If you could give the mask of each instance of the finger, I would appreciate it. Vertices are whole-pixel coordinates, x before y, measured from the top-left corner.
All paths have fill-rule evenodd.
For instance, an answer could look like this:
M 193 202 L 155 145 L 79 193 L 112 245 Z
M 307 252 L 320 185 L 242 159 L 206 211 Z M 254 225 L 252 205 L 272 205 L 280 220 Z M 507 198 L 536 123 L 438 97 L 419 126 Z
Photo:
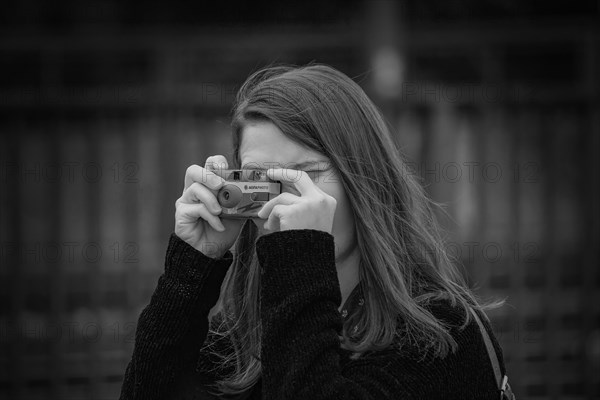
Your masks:
M 285 182 L 293 183 L 300 193 L 302 195 L 307 195 L 311 194 L 315 192 L 315 185 L 306 172 L 297 170 L 277 168 L 278 169 L 271 169 L 267 170 L 267 176 L 272 179 L 280 181 Z
M 176 219 L 183 222 L 181 223 L 193 223 L 200 219 L 207 221 L 214 229 L 221 232 L 225 230 L 225 228 L 221 222 L 220 218 L 210 213 L 207 208 L 205 204 L 200 203 L 192 204 L 184 203 L 180 203 L 176 213 L 180 217 Z
M 211 189 L 216 190 L 220 188 L 223 184 L 226 181 L 220 177 L 213 172 L 210 171 L 197 165 L 191 165 L 186 171 L 184 187 L 184 191 L 194 182 L 198 182 L 206 186 Z
M 187 203 L 197 203 L 199 202 L 205 204 L 210 212 L 215 215 L 219 215 L 222 209 L 218 202 L 216 197 L 208 188 L 197 182 L 193 182 L 188 189 L 186 189 L 181 198 L 182 202 Z
M 227 169 L 228 169 L 228 163 L 225 157 L 221 155 L 214 155 L 216 156 L 212 156 L 208 157 L 205 163 L 205 168 L 210 170 Z
M 272 231 L 276 231 L 280 224 L 280 220 L 284 212 L 284 205 L 280 204 L 274 206 L 267 220 L 264 225 L 264 229 Z
M 290 193 L 282 193 L 278 195 L 278 196 L 264 204 L 260 211 L 257 213 L 258 217 L 264 219 L 268 217 L 271 213 L 273 208 L 278 205 L 287 205 L 294 204 L 298 200 L 298 196 L 296 196 Z

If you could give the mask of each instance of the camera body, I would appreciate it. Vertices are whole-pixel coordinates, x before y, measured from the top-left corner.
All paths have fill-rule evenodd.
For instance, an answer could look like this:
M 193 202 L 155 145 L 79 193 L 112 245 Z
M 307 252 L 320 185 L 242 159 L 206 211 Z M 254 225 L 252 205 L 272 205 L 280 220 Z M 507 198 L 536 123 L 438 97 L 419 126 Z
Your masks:
M 226 180 L 226 182 L 217 194 L 217 199 L 222 209 L 221 218 L 237 219 L 258 218 L 257 214 L 264 204 L 281 193 L 281 183 L 278 181 L 274 181 L 267 177 L 266 171 L 253 169 L 223 170 L 216 169 L 212 171 L 217 175 Z

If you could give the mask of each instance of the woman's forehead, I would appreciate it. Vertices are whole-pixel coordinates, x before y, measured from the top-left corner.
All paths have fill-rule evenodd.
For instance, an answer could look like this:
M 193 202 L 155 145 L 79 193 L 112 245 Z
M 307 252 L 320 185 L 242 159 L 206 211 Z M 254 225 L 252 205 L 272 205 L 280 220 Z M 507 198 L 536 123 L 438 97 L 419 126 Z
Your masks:
M 277 126 L 270 122 L 254 122 L 246 125 L 243 129 L 240 135 L 240 153 L 255 152 L 269 152 L 276 149 L 280 153 L 288 158 L 304 151 L 302 146 L 285 136 Z
M 290 161 L 276 162 L 278 161 L 270 162 L 255 162 L 251 161 L 247 162 L 242 161 L 241 168 L 244 169 L 257 169 L 280 168 L 284 168 L 300 170 L 324 170 L 329 169 L 331 165 L 330 161 L 326 160 L 314 160 L 309 160 L 304 161 L 300 162 Z
M 298 143 L 288 138 L 273 124 L 269 122 L 259 122 L 246 125 L 242 132 L 239 152 L 242 168 L 264 169 L 273 168 L 289 168 L 300 169 L 308 167 L 312 164 L 323 163 L 327 162 L 327 158 L 321 154 Z

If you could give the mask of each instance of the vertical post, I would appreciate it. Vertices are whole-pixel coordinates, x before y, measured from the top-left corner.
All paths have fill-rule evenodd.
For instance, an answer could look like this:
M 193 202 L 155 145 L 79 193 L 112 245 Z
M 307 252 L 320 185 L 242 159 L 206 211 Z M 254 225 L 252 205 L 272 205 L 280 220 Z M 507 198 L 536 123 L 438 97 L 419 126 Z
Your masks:
M 400 21 L 406 10 L 406 1 L 398 1 L 376 0 L 367 2 L 370 8 L 367 10 L 369 31 L 367 37 L 367 51 L 372 71 L 370 84 L 373 96 L 381 108 L 387 120 L 394 120 L 395 106 L 401 95 L 403 80 L 405 75 L 406 63 L 404 54 L 405 40 L 404 24 Z

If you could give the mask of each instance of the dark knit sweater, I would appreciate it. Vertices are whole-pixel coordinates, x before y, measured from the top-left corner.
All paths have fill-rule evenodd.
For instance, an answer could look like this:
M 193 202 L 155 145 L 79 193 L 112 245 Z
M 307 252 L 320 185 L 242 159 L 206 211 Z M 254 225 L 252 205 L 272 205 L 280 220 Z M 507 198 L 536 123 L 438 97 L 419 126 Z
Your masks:
M 315 230 L 290 230 L 263 235 L 257 242 L 257 253 L 261 269 L 262 379 L 244 398 L 261 399 L 456 399 L 498 400 L 498 396 L 489 359 L 477 324 L 473 320 L 464 330 L 459 329 L 465 314 L 443 302 L 433 303 L 430 310 L 435 317 L 452 327 L 450 333 L 458 344 L 458 350 L 442 358 L 420 353 L 405 345 L 400 352 L 392 349 L 370 352 L 355 360 L 350 359 L 350 352 L 341 348 L 339 336 L 344 316 L 338 311 L 342 299 L 335 266 L 333 235 Z M 229 251 L 219 260 L 209 258 L 172 234 L 166 255 L 165 270 L 150 301 L 139 317 L 133 354 L 126 371 L 120 399 L 213 399 L 204 388 L 216 378 L 198 367 L 210 362 L 210 356 L 199 351 L 207 336 L 209 311 L 218 300 L 220 287 L 233 256 Z M 484 322 L 500 358 L 502 373 L 504 369 L 501 351 L 488 323 Z

